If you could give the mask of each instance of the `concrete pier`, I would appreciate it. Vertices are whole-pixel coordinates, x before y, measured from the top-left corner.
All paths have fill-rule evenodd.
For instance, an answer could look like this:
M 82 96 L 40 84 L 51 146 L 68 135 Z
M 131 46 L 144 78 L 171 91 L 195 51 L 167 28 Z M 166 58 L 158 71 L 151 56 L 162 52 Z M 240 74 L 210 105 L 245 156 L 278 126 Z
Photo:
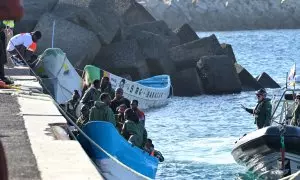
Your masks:
M 8 179 L 12 180 L 65 180 L 70 179 L 83 180 L 87 179 L 92 180 L 98 180 L 103 178 L 84 151 L 78 142 L 73 140 L 58 140 L 53 132 L 53 126 L 66 124 L 66 121 L 57 109 L 53 102 L 52 98 L 47 95 L 40 93 L 31 93 L 36 92 L 42 89 L 35 77 L 31 76 L 10 76 L 15 80 L 15 84 L 21 84 L 21 90 L 6 90 L 0 89 L 0 139 L 4 148 L 8 171 Z

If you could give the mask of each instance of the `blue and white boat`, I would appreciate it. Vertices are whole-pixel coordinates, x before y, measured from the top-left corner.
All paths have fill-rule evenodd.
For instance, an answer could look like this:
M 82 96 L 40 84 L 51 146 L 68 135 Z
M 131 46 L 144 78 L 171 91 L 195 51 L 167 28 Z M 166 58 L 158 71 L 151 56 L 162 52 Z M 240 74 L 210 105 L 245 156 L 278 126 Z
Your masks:
M 124 96 L 130 100 L 135 99 L 139 101 L 139 108 L 143 110 L 150 108 L 160 107 L 166 105 L 168 102 L 168 100 L 172 95 L 170 75 L 160 75 L 141 80 L 137 81 L 131 81 L 122 77 L 113 74 L 107 71 L 101 69 L 92 65 L 87 65 L 84 69 L 84 76 L 83 80 L 85 84 L 89 84 L 96 79 L 100 79 L 104 76 L 109 77 L 113 89 L 122 88 L 124 92 Z
M 91 121 L 84 126 L 83 130 L 86 134 L 88 136 L 102 148 L 102 150 L 92 144 L 88 141 L 81 135 L 77 138 L 87 153 L 90 157 L 100 169 L 101 173 L 106 179 L 113 180 L 127 180 L 150 179 L 155 179 L 156 174 L 158 165 L 158 159 L 152 156 L 148 153 L 133 145 L 127 142 L 119 133 L 115 127 L 111 123 L 102 121 Z

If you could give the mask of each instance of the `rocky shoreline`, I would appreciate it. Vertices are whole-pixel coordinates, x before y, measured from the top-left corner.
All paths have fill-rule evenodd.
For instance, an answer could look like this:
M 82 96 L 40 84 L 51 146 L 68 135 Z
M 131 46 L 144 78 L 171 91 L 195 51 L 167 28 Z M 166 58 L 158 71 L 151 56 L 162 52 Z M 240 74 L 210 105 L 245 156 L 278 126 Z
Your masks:
M 175 96 L 191 96 L 205 94 L 217 94 L 238 93 L 244 90 L 256 90 L 260 88 L 276 88 L 281 87 L 265 73 L 255 78 L 245 69 L 237 63 L 232 47 L 228 44 L 220 44 L 217 38 L 213 33 L 210 37 L 199 38 L 191 26 L 185 24 L 173 31 L 165 21 L 157 20 L 140 4 L 133 0 L 92 0 L 88 1 L 76 0 L 49 0 L 45 1 L 35 0 L 25 0 L 24 4 L 26 16 L 16 25 L 16 31 L 22 32 L 26 31 L 39 30 L 43 33 L 43 37 L 38 46 L 38 51 L 42 52 L 47 48 L 51 47 L 52 35 L 52 25 L 55 20 L 55 47 L 59 47 L 67 54 L 68 58 L 75 68 L 81 69 L 88 64 L 92 64 L 120 76 L 135 80 L 141 79 L 160 74 L 167 74 L 171 75 Z
M 185 23 L 189 24 L 197 31 L 224 31 L 241 30 L 264 29 L 291 29 L 300 28 L 300 23 L 299 19 L 300 15 L 300 1 L 294 0 L 139 0 L 138 2 L 142 4 L 157 20 L 165 20 L 172 29 L 175 29 Z

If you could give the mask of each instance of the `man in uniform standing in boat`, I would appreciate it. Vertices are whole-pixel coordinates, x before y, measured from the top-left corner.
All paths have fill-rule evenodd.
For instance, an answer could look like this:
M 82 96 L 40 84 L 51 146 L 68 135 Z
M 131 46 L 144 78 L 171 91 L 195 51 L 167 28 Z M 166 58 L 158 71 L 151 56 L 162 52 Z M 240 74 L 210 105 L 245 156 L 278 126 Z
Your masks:
M 300 126 L 300 93 L 297 93 L 295 101 L 295 110 L 294 110 L 292 118 L 291 123 L 293 126 Z
M 254 115 L 255 117 L 255 124 L 257 125 L 258 129 L 260 129 L 264 127 L 270 126 L 271 120 L 271 116 L 272 106 L 269 98 L 266 98 L 267 94 L 266 90 L 262 88 L 257 91 L 256 94 L 258 101 L 258 102 L 255 108 L 254 109 L 250 109 L 245 107 L 242 105 L 242 108 L 246 110 L 249 113 Z

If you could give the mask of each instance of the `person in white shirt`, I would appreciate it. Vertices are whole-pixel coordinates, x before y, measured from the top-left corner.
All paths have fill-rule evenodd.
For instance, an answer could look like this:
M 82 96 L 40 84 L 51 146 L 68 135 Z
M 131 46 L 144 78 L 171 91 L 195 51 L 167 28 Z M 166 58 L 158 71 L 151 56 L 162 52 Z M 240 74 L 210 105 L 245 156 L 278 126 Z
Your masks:
M 42 35 L 40 31 L 37 31 L 29 33 L 24 33 L 18 34 L 12 37 L 9 41 L 6 49 L 8 53 L 12 56 L 16 56 L 20 59 L 30 60 L 33 53 L 31 49 L 33 46 L 35 47 L 38 40 L 41 39 Z

